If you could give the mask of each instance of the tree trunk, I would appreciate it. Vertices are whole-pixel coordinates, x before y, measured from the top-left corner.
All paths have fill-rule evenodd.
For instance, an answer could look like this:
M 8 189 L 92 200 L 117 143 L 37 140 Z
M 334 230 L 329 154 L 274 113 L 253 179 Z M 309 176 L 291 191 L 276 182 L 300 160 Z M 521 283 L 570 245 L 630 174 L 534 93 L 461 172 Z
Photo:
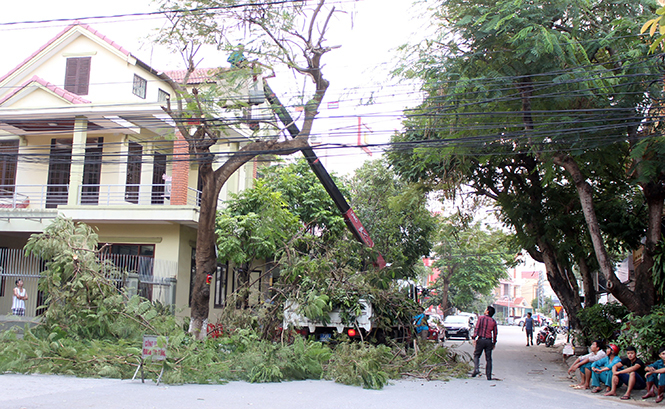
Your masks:
M 237 268 L 238 274 L 238 285 L 236 305 L 236 309 L 247 309 L 249 306 L 249 298 L 250 290 L 249 286 L 250 282 L 250 263 L 244 263 Z
M 559 154 L 554 157 L 554 163 L 564 168 L 569 174 L 577 189 L 581 205 L 589 233 L 591 237 L 596 257 L 601 271 L 606 278 L 608 290 L 614 296 L 631 311 L 641 315 L 648 314 L 653 304 L 653 298 L 649 299 L 642 299 L 630 290 L 627 286 L 620 282 L 615 273 L 613 264 L 608 255 L 600 229 L 595 210 L 593 200 L 593 189 L 583 176 L 577 164 L 573 158 L 568 155 Z
M 444 318 L 448 315 L 449 315 L 448 300 L 449 291 L 450 285 L 450 277 L 448 274 L 447 276 L 443 278 L 442 298 L 441 304 Z
M 199 168 L 202 187 L 196 249 L 196 273 L 194 281 L 194 288 L 192 294 L 190 324 L 189 332 L 197 339 L 205 339 L 207 332 L 207 327 L 209 311 L 210 286 L 207 282 L 207 274 L 215 274 L 217 263 L 215 252 L 215 224 L 218 192 L 213 171 L 210 163 L 204 163 Z
M 586 308 L 593 306 L 597 303 L 597 294 L 595 286 L 595 281 L 593 278 L 587 262 L 586 257 L 580 256 L 578 260 L 578 265 L 583 282 L 585 298 L 584 302 Z
M 580 329 L 580 323 L 576 313 L 581 309 L 581 302 L 577 288 L 577 284 L 573 282 L 563 270 L 558 262 L 554 249 L 543 237 L 537 237 L 537 244 L 540 251 L 538 251 L 534 248 L 528 250 L 530 254 L 535 260 L 545 263 L 547 277 L 550 284 L 563 306 L 569 318 L 569 325 L 573 328 Z
M 639 266 L 635 267 L 635 293 L 639 297 L 650 301 L 652 305 L 657 303 L 657 295 L 653 283 L 652 270 L 654 263 L 653 259 L 658 241 L 661 239 L 662 231 L 663 210 L 665 199 L 665 189 L 662 184 L 650 182 L 648 183 L 640 184 L 647 204 L 648 214 L 646 238 L 642 260 Z
M 285 155 L 309 146 L 306 138 L 297 138 L 285 141 L 259 141 L 250 143 L 242 148 L 231 157 L 219 168 L 213 171 L 212 166 L 212 157 L 209 153 L 209 149 L 201 150 L 197 144 L 198 140 L 189 140 L 191 153 L 196 153 L 201 162 L 199 169 L 202 186 L 196 249 L 196 273 L 192 298 L 189 332 L 197 339 L 204 339 L 206 335 L 207 320 L 209 315 L 210 285 L 206 284 L 207 274 L 215 274 L 217 263 L 215 250 L 216 244 L 215 230 L 216 220 L 217 202 L 220 191 L 231 175 L 246 163 L 250 162 L 257 155 L 253 152 L 273 151 L 279 155 Z

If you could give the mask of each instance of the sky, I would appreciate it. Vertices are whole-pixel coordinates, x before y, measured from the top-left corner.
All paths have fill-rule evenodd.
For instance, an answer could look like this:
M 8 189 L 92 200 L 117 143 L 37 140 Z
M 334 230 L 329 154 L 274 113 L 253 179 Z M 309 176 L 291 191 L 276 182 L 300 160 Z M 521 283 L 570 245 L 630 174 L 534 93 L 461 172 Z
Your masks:
M 357 143 L 359 130 L 362 143 L 381 145 L 389 142 L 391 133 L 400 128 L 401 111 L 408 106 L 413 106 L 419 101 L 412 85 L 397 85 L 389 73 L 397 61 L 396 47 L 410 41 L 415 41 L 423 35 L 424 27 L 421 8 L 413 7 L 410 0 L 337 0 L 345 9 L 353 11 L 332 22 L 327 44 L 342 46 L 324 57 L 324 74 L 331 84 L 321 109 L 313 142 L 336 146 L 352 146 Z M 103 3 L 89 0 L 32 0 L 25 3 L 15 2 L 5 5 L 0 16 L 0 42 L 4 56 L 0 60 L 0 76 L 10 71 L 36 50 L 56 35 L 73 20 L 55 21 L 61 19 L 80 19 L 128 50 L 134 55 L 155 69 L 163 71 L 184 68 L 181 59 L 152 44 L 147 38 L 157 28 L 167 23 L 161 16 L 129 16 L 113 18 L 87 19 L 89 17 L 123 15 L 156 11 L 158 7 L 149 0 L 115 0 Z M 353 147 L 344 149 L 317 149 L 317 153 L 329 170 L 339 174 L 349 174 L 366 160 L 379 157 L 381 149 L 371 147 L 367 150 Z M 283 72 L 269 83 L 284 100 L 295 92 Z M 227 66 L 225 54 L 218 52 L 205 52 L 200 67 Z M 38 22 L 30 24 L 12 24 L 30 21 Z

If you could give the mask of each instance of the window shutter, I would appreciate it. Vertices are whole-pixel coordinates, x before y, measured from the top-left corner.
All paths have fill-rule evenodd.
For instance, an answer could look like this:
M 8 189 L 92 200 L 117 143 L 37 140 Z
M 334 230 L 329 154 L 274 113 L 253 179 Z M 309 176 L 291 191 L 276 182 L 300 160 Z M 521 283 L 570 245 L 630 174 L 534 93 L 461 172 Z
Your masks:
M 79 95 L 88 95 L 89 87 L 90 70 L 91 62 L 91 57 L 85 57 L 79 59 L 79 63 L 77 75 L 77 90 L 75 93 Z
M 66 62 L 65 90 L 72 92 L 76 91 L 77 70 L 78 64 L 78 60 L 75 58 L 68 58 Z
M 75 58 L 68 58 L 66 62 L 65 89 L 78 95 L 87 95 L 89 91 L 89 84 L 91 61 L 91 57 L 79 57 Z

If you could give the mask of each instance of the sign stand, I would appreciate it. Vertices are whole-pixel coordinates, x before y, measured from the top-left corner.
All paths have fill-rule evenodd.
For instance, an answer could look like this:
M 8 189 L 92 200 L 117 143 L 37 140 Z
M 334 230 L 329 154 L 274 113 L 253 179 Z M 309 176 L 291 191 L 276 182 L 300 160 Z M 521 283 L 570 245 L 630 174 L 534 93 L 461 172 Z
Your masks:
M 159 375 L 157 379 L 156 385 L 159 385 L 166 365 L 166 348 L 168 337 L 161 337 L 163 339 L 158 339 L 160 337 L 152 335 L 143 335 L 143 343 L 142 354 L 139 365 L 136 370 L 132 378 L 134 381 L 140 369 L 142 383 L 145 383 L 144 364 L 145 366 L 147 360 L 158 361 L 163 361 L 162 367 Z

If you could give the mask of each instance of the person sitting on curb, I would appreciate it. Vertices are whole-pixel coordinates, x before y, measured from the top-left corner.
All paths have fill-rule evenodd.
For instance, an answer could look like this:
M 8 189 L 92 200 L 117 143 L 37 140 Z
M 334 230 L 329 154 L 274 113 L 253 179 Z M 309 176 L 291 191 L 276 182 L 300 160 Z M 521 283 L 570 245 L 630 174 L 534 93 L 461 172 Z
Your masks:
M 659 356 L 661 359 L 651 364 L 646 366 L 646 385 L 647 393 L 641 399 L 645 399 L 656 396 L 656 384 L 658 385 L 656 403 L 660 403 L 665 398 L 665 347 L 661 347 L 659 350 Z
M 632 389 L 639 390 L 646 388 L 645 373 L 645 366 L 643 361 L 637 357 L 636 347 L 631 346 L 626 347 L 626 358 L 622 358 L 621 361 L 612 368 L 613 375 L 611 381 L 612 389 L 603 395 L 608 396 L 616 396 L 616 388 L 624 384 L 628 385 L 625 394 L 620 398 L 623 400 L 630 400 Z
M 606 385 L 608 393 L 610 390 L 611 380 L 613 372 L 613 367 L 621 361 L 618 355 L 619 351 L 619 347 L 614 344 L 610 344 L 606 351 L 607 356 L 604 358 L 593 363 L 591 366 L 592 375 L 591 380 L 591 386 L 593 386 L 592 393 L 597 393 L 601 391 L 600 382 Z
M 589 349 L 590 350 L 589 354 L 577 358 L 573 364 L 569 367 L 568 374 L 570 375 L 579 369 L 581 379 L 579 384 L 572 384 L 570 386 L 576 389 L 589 389 L 591 377 L 591 365 L 595 362 L 606 357 L 606 354 L 604 350 L 604 342 L 600 340 L 596 340 L 591 345 Z

